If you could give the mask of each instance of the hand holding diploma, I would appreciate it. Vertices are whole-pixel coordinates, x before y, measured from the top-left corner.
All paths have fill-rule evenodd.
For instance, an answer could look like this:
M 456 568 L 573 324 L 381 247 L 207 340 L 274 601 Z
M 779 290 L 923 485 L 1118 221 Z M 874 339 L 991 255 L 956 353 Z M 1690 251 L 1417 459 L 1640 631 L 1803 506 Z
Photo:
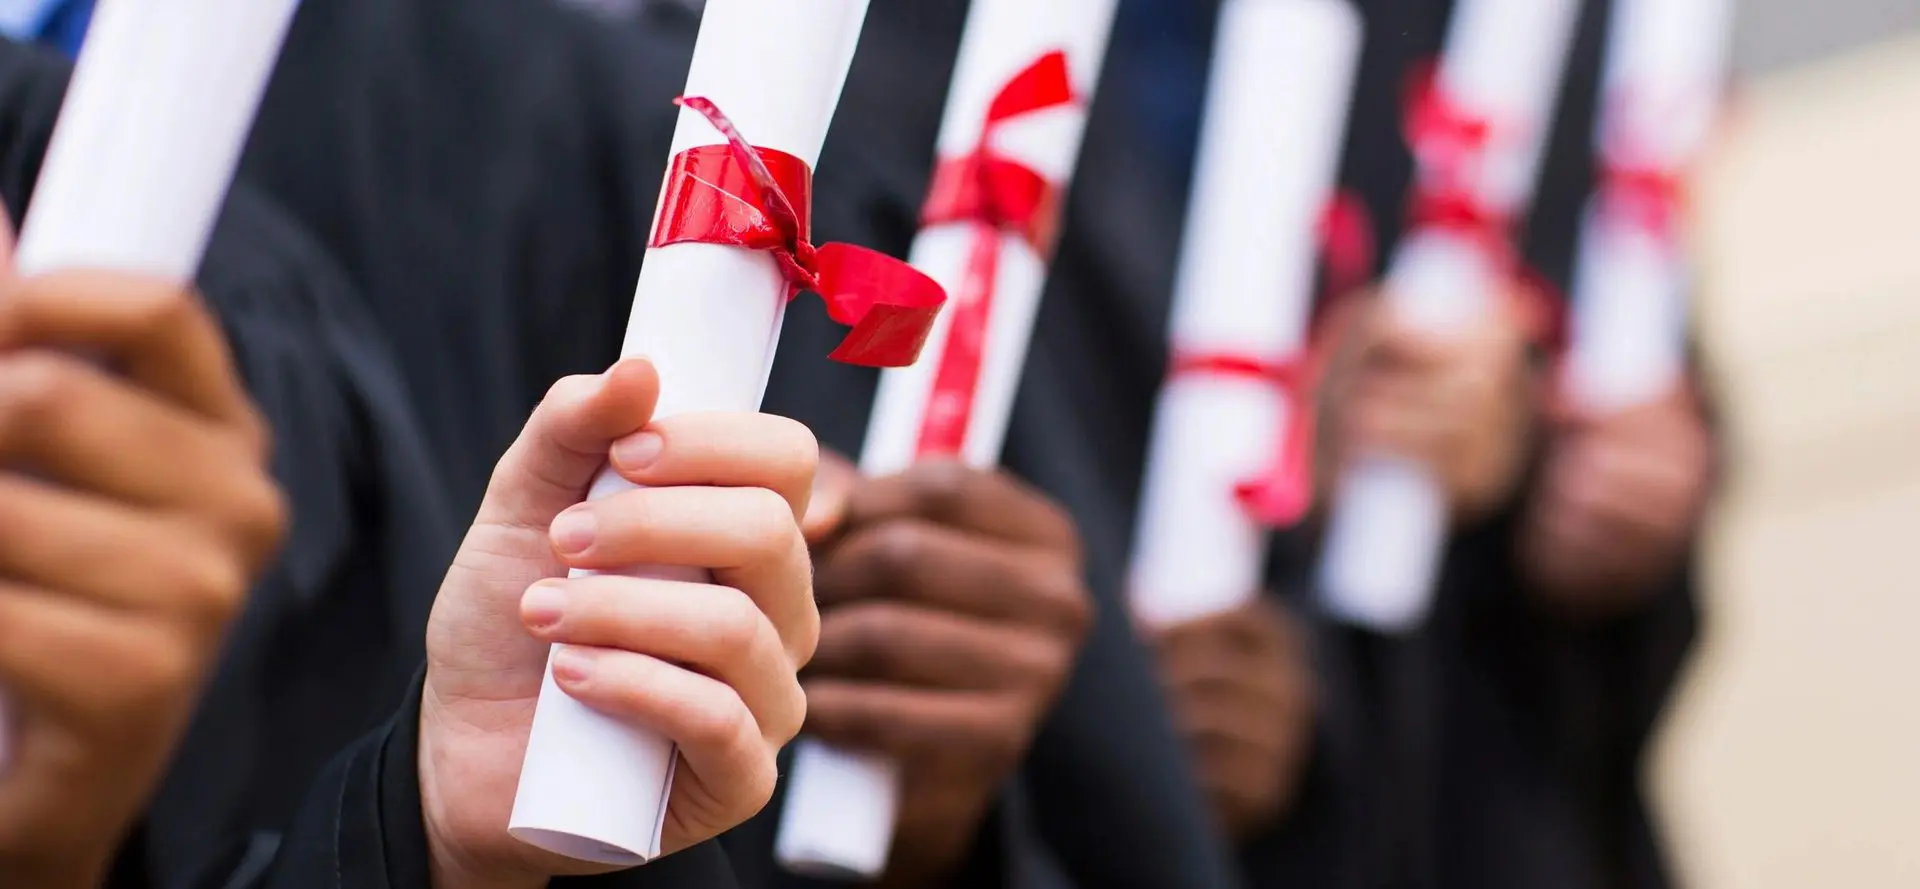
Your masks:
M 1579 9 L 1578 0 L 1463 0 L 1454 10 L 1442 59 L 1416 84 L 1407 109 L 1406 135 L 1417 162 L 1407 235 L 1395 254 L 1385 286 L 1386 302 L 1399 320 L 1434 337 L 1457 336 L 1483 323 L 1520 274 L 1512 230 L 1530 206 Z M 1324 607 L 1334 616 L 1378 632 L 1407 632 L 1423 624 L 1431 608 L 1454 508 L 1430 467 L 1405 454 L 1382 450 L 1359 455 L 1341 481 L 1329 520 L 1317 582 Z
M 1061 509 L 1010 477 L 948 461 L 920 463 L 900 475 L 863 479 L 844 462 L 829 458 L 809 521 L 822 614 L 821 645 L 805 676 L 808 705 L 807 732 L 828 743 L 887 756 L 899 764 L 902 783 L 898 824 L 880 886 L 908 888 L 943 884 L 972 848 L 988 811 L 1021 761 L 1042 718 L 1062 690 L 1092 619 L 1092 596 L 1082 583 L 1078 533 Z
M 660 852 L 668 854 L 728 830 L 760 809 L 774 790 L 776 753 L 799 729 L 806 707 L 795 672 L 812 655 L 818 632 L 808 555 L 798 527 L 811 490 L 817 447 L 810 433 L 790 420 L 742 412 L 657 415 L 660 381 L 649 362 L 628 359 L 601 376 L 568 378 L 555 386 L 500 463 L 480 511 L 443 584 L 427 630 L 428 668 L 420 725 L 420 787 L 438 887 L 544 887 L 551 876 L 612 869 L 537 849 L 508 835 L 508 823 L 551 647 L 552 681 L 586 708 L 623 725 L 648 728 L 675 745 L 681 766 L 661 816 Z M 594 573 L 638 563 L 710 570 L 708 583 Z M 608 464 L 636 488 L 582 505 L 581 496 Z
M 1574 288 L 1571 339 L 1542 477 L 1521 547 L 1522 564 L 1534 589 L 1559 610 L 1576 615 L 1610 616 L 1645 601 L 1678 568 L 1697 527 L 1712 477 L 1712 442 L 1698 403 L 1686 384 L 1686 295 L 1688 272 L 1681 241 L 1685 173 L 1714 129 L 1727 63 L 1732 5 L 1728 0 L 1623 0 L 1614 11 L 1598 135 L 1601 181 L 1585 218 Z
M 692 413 L 757 411 L 763 397 L 786 304 L 804 290 L 820 294 L 834 318 L 854 328 L 833 357 L 872 366 L 899 366 L 915 360 L 944 297 L 941 287 L 901 262 L 851 245 L 811 243 L 812 174 L 866 15 L 866 0 L 766 3 L 759 0 L 712 0 L 705 7 L 673 149 L 622 353 L 650 360 L 663 381 L 654 417 L 664 420 Z M 677 756 L 670 736 L 601 711 L 562 686 L 557 652 L 529 737 L 509 826 L 520 840 L 579 860 L 617 866 L 641 864 L 659 854 L 670 817 Z M 572 566 L 578 571 L 616 571 L 632 577 L 708 585 L 711 565 L 640 562 Z M 621 498 L 635 481 L 611 468 L 576 495 L 595 501 Z
M 11 767 L 0 780 L 0 885 L 56 889 L 96 887 L 165 768 L 252 582 L 276 548 L 284 526 L 284 508 L 267 468 L 268 436 L 234 369 L 220 328 L 191 291 L 168 279 L 92 272 L 19 277 L 8 261 L 0 261 L 0 564 L 0 674 L 14 709 Z
M 1305 634 L 1293 617 L 1264 596 L 1227 611 L 1159 629 L 1153 639 L 1158 668 L 1176 724 L 1193 756 L 1198 776 L 1219 824 L 1231 840 L 1244 841 L 1279 822 L 1295 800 L 1312 752 L 1315 725 L 1314 680 Z
M 914 265 L 947 287 L 954 299 L 929 336 L 926 361 L 883 374 L 859 465 L 870 477 L 898 474 L 922 459 L 957 460 L 983 474 L 998 464 L 1046 279 L 1063 196 L 1078 158 L 1088 100 L 1098 80 L 1117 0 L 1055 0 L 1039 5 L 1019 0 L 976 0 L 969 11 L 937 146 L 939 157 L 911 256 Z M 843 749 L 807 737 L 798 744 L 776 844 L 776 857 L 786 869 L 804 874 L 874 880 L 887 868 L 901 793 L 901 764 L 875 751 Z

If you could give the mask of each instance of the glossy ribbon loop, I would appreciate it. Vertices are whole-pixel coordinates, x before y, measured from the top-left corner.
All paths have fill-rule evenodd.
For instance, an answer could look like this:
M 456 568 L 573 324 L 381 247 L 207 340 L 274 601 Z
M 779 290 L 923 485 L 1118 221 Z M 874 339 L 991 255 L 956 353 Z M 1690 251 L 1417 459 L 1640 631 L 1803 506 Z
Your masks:
M 916 450 L 923 456 L 955 455 L 963 449 L 985 356 L 987 332 L 997 287 L 1004 234 L 1016 235 L 1043 258 L 1051 254 L 1059 219 L 1059 189 L 1038 170 L 994 150 L 994 139 L 1006 124 L 1027 115 L 1076 104 L 1066 53 L 1056 50 L 1040 57 L 1001 88 L 990 103 L 979 139 L 970 153 L 943 159 L 935 170 L 922 213 L 922 225 L 970 224 L 975 227 L 973 239 L 920 432 Z
M 702 243 L 769 252 L 789 284 L 788 300 L 805 290 L 819 294 L 834 321 L 853 328 L 830 357 L 841 362 L 877 367 L 903 367 L 916 361 L 946 296 L 939 284 L 900 260 L 854 245 L 832 243 L 816 247 L 811 241 L 812 172 L 808 164 L 791 154 L 752 146 L 711 100 L 688 96 L 676 102 L 706 117 L 725 138 L 727 144 L 696 147 L 680 153 L 670 163 L 650 246 Z

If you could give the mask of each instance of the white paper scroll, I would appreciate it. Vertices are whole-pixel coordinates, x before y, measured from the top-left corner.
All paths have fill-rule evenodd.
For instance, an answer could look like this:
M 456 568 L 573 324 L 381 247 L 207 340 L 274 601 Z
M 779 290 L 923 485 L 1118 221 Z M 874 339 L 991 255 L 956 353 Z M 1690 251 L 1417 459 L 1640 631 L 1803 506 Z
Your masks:
M 1676 238 L 1679 219 L 1636 218 L 1635 213 L 1678 215 L 1679 207 L 1619 193 L 1632 188 L 1617 177 L 1636 173 L 1679 182 L 1715 127 L 1728 61 L 1733 0 L 1619 0 L 1614 8 L 1597 141 L 1602 171 L 1599 193 L 1586 211 L 1572 294 L 1571 335 L 1565 381 L 1574 402 L 1587 411 L 1608 412 L 1630 408 L 1663 395 L 1685 377 L 1688 271 Z
M 20 275 L 78 268 L 114 270 L 189 281 L 197 272 L 297 3 L 293 0 L 104 0 L 98 5 L 49 146 L 14 257 Z M 4 763 L 7 732 L 0 725 L 0 763 Z
M 1438 90 L 1457 106 L 1493 125 L 1492 140 L 1472 170 L 1444 169 L 1424 157 L 1416 176 L 1431 185 L 1436 177 L 1452 177 L 1486 208 L 1512 218 L 1522 215 L 1531 200 L 1580 6 L 1578 0 L 1464 0 L 1457 4 L 1437 76 Z M 1394 455 L 1363 456 L 1341 483 L 1328 528 L 1318 582 L 1324 607 L 1337 618 L 1385 632 L 1408 631 L 1423 622 L 1430 607 L 1448 529 L 1449 506 L 1424 466 Z M 1472 238 L 1444 229 L 1413 230 L 1396 252 L 1386 287 L 1394 309 L 1410 322 L 1441 332 L 1463 329 L 1480 318 L 1501 279 L 1497 260 Z
M 1317 267 L 1319 219 L 1335 191 L 1362 38 L 1362 20 L 1347 0 L 1229 0 L 1221 10 L 1210 88 L 1170 325 L 1173 352 L 1248 355 L 1270 360 L 1296 358 L 1307 346 Z M 1278 455 L 1290 403 L 1272 383 L 1236 376 L 1184 374 L 1171 377 L 1161 392 L 1150 444 L 1131 572 L 1130 599 L 1135 615 L 1152 626 L 1179 623 L 1236 608 L 1259 594 L 1268 534 L 1235 499 L 1235 484 L 1264 472 Z
M 1085 128 L 1085 110 L 1097 83 L 1118 0 L 974 0 L 964 31 L 937 148 L 942 157 L 967 153 L 979 142 L 991 99 L 1013 76 L 1049 51 L 1066 52 L 1079 106 L 1040 112 L 1006 126 L 994 148 L 1021 160 L 1063 187 L 1071 180 Z M 779 863 L 795 873 L 872 879 L 883 873 L 894 832 L 900 785 L 897 765 L 877 755 L 834 749 L 804 736 L 797 744 L 775 850 Z M 961 457 L 972 466 L 997 466 L 1047 273 L 1047 260 L 1016 235 L 1004 233 L 983 364 Z M 952 320 L 963 306 L 951 303 L 936 323 L 918 365 L 884 372 L 861 459 L 862 472 L 878 476 L 904 470 L 915 461 L 920 431 Z M 964 223 L 923 228 L 912 247 L 911 262 L 959 299 L 976 226 Z
M 649 357 L 659 372 L 662 387 L 655 417 L 707 411 L 755 411 L 761 402 L 786 302 L 787 285 L 770 254 L 708 244 L 679 244 L 647 251 L 622 354 Z M 510 825 L 512 835 L 530 844 L 580 860 L 631 867 L 658 856 L 676 756 L 672 744 L 660 735 L 607 718 L 569 697 L 554 684 L 550 669 L 542 688 Z M 714 101 L 755 145 L 787 152 L 813 165 L 818 159 L 866 13 L 867 0 L 811 0 L 803 3 L 756 0 L 708 0 L 685 91 Z M 703 117 L 683 109 L 674 136 L 672 153 L 725 141 Z M 589 496 L 594 500 L 632 488 L 610 470 L 597 480 Z M 707 580 L 705 573 L 640 567 L 638 576 Z

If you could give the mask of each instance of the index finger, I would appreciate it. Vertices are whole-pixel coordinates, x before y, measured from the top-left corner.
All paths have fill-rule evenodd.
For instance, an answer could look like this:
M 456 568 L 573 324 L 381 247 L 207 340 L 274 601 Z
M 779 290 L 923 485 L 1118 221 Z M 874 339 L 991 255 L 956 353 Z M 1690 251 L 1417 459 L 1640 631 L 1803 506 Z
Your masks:
M 191 287 L 152 277 L 100 271 L 63 271 L 0 283 L 0 351 L 31 346 L 77 351 L 100 357 L 131 379 L 196 412 L 217 420 L 242 423 L 257 422 L 233 366 L 224 335 Z
M 924 461 L 899 474 L 870 480 L 856 487 L 847 503 L 845 525 L 854 527 L 902 518 L 918 518 L 1007 541 L 1079 553 L 1078 533 L 1072 520 L 1063 510 L 1033 488 L 1001 472 L 974 470 L 954 460 Z

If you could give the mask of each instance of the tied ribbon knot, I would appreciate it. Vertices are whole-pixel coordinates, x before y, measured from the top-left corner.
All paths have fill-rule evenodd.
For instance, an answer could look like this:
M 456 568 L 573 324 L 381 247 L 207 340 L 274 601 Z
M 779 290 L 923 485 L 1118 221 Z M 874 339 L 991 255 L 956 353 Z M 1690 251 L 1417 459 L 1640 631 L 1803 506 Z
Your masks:
M 1323 210 L 1317 230 L 1325 271 L 1321 296 L 1316 303 L 1309 342 L 1297 355 L 1279 361 L 1237 352 L 1176 349 L 1169 366 L 1169 378 L 1196 375 L 1251 380 L 1271 386 L 1282 398 L 1275 456 L 1262 470 L 1235 483 L 1233 495 L 1247 515 L 1259 526 L 1276 529 L 1293 525 L 1305 517 L 1312 506 L 1314 491 L 1314 450 L 1316 446 L 1316 399 L 1330 345 L 1343 328 L 1367 281 L 1371 279 L 1376 258 L 1370 213 L 1361 197 L 1344 190 L 1333 197 Z
M 1617 164 L 1609 162 L 1603 166 L 1599 190 L 1602 212 L 1616 218 L 1623 219 L 1644 230 L 1664 244 L 1672 244 L 1677 240 L 1678 222 L 1685 197 L 1684 182 L 1676 173 L 1650 165 Z
M 1271 386 L 1282 396 L 1281 433 L 1275 458 L 1269 467 L 1235 484 L 1233 495 L 1247 515 L 1262 527 L 1279 528 L 1295 524 L 1309 512 L 1314 494 L 1313 465 L 1316 418 L 1314 401 L 1321 369 L 1316 349 L 1309 349 L 1303 356 L 1277 361 L 1231 352 L 1175 352 L 1170 365 L 1171 378 L 1193 375 L 1250 380 Z
M 788 284 L 787 300 L 806 290 L 820 295 L 832 320 L 853 328 L 829 357 L 840 362 L 875 367 L 902 367 L 916 361 L 946 296 L 940 285 L 901 260 L 843 242 L 815 246 L 811 241 L 812 171 L 806 162 L 786 152 L 754 147 L 712 101 L 699 97 L 682 97 L 675 102 L 704 116 L 725 138 L 725 144 L 694 147 L 675 156 L 669 166 L 649 247 L 698 242 L 770 253 Z
M 1529 337 L 1556 352 L 1564 337 L 1563 300 L 1556 299 L 1552 285 L 1523 264 L 1511 240 L 1514 221 L 1505 210 L 1492 206 L 1478 194 L 1476 183 L 1492 148 L 1502 137 L 1502 128 L 1448 94 L 1440 82 L 1437 65 L 1430 61 L 1415 66 L 1409 78 L 1404 114 L 1406 137 L 1420 166 L 1409 211 L 1409 224 L 1415 228 L 1434 228 L 1456 233 L 1473 241 L 1501 268 L 1522 284 L 1514 292 L 1518 311 Z
M 1063 51 L 1051 51 L 1020 71 L 995 94 L 988 108 L 979 139 L 969 153 L 942 159 L 934 172 L 922 213 L 923 226 L 965 223 L 974 227 L 974 234 L 917 443 L 917 452 L 923 456 L 949 456 L 963 451 L 986 351 L 988 327 L 997 286 L 1004 233 L 1018 237 L 1044 258 L 1052 251 L 1059 218 L 1058 186 L 1031 166 L 996 151 L 992 143 L 1004 126 L 1027 115 L 1074 105 L 1078 100 L 1073 89 L 1068 58 Z
M 1455 100 L 1440 84 L 1437 65 L 1430 61 L 1416 66 L 1410 75 L 1404 114 L 1406 137 L 1419 166 L 1409 215 L 1411 226 L 1443 229 L 1470 237 L 1503 264 L 1513 262 L 1509 236 L 1512 221 L 1505 212 L 1482 199 L 1474 186 L 1489 152 L 1501 134 L 1492 121 Z

